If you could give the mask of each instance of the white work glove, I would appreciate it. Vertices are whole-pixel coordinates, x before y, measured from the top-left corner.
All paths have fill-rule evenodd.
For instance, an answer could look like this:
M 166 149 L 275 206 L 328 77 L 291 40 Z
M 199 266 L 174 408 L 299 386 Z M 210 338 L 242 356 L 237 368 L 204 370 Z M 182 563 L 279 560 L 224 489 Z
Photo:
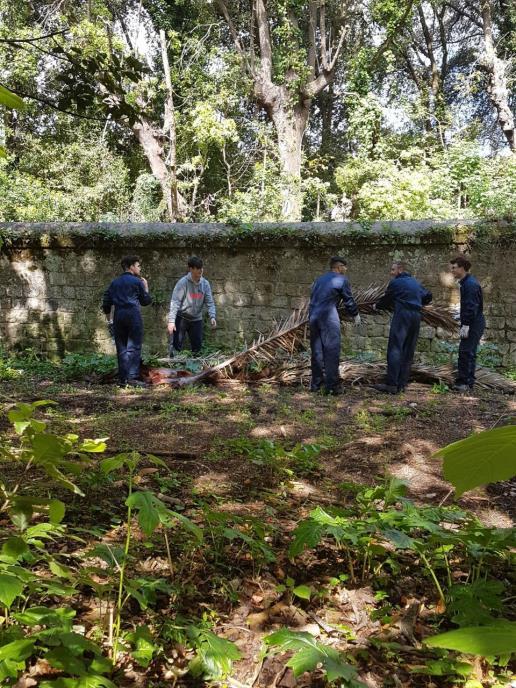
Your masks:
M 360 326 L 362 322 L 360 314 L 356 314 L 358 315 L 354 316 L 353 323 L 356 327 Z
M 470 326 L 464 325 L 462 325 L 459 332 L 461 340 L 462 339 L 467 339 L 469 335 L 469 332 Z

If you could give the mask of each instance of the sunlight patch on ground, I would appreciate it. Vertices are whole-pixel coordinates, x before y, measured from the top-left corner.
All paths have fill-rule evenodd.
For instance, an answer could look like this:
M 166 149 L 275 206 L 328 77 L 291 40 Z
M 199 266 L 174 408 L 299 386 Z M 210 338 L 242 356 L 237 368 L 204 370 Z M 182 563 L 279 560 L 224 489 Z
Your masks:
M 213 471 L 204 474 L 196 478 L 193 483 L 194 491 L 199 494 L 211 495 L 225 495 L 231 484 L 230 476 L 226 473 L 214 472 Z

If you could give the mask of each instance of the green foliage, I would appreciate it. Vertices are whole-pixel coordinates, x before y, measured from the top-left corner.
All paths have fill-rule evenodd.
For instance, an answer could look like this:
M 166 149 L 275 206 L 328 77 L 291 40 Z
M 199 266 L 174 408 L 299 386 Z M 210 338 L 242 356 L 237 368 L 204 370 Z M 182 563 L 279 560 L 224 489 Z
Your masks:
M 233 662 L 241 658 L 241 654 L 237 646 L 232 642 L 218 636 L 208 629 L 194 625 L 187 626 L 187 634 L 189 639 L 196 651 L 196 657 L 189 663 L 189 669 L 193 676 L 202 676 L 208 679 L 212 679 L 216 680 L 223 679 L 230 674 Z
M 341 685 L 351 688 L 359 688 L 366 685 L 357 680 L 357 673 L 354 667 L 345 660 L 345 656 L 335 649 L 317 641 L 309 632 L 295 632 L 285 628 L 275 632 L 263 639 L 267 646 L 278 652 L 294 651 L 294 655 L 288 660 L 286 665 L 292 668 L 295 678 L 305 672 L 314 670 L 319 664 L 323 668 L 329 681 L 342 680 Z
M 437 647 L 455 650 L 465 653 L 487 657 L 506 655 L 516 652 L 516 622 L 503 621 L 495 625 L 489 626 L 467 627 L 446 632 L 426 639 L 425 644 L 431 647 Z
M 75 140 L 68 142 L 43 141 L 28 135 L 25 139 L 25 154 L 14 172 L 10 171 L 8 160 L 0 161 L 0 193 L 3 199 L 0 215 L 1 221 L 38 221 L 51 220 L 74 221 L 109 221 L 126 219 L 128 210 L 128 177 L 124 161 L 111 152 L 104 141 Z
M 469 489 L 492 482 L 509 479 L 516 474 L 516 426 L 505 426 L 481 432 L 447 446 L 437 451 L 434 456 L 444 458 L 443 476 L 454 485 L 458 497 Z

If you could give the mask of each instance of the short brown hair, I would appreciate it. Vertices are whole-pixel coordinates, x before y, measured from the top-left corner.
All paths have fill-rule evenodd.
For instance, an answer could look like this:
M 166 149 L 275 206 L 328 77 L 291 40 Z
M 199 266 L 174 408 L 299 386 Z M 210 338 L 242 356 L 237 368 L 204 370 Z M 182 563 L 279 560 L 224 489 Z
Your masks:
M 126 270 L 127 271 L 130 267 L 136 263 L 137 263 L 141 262 L 139 256 L 135 255 L 132 255 L 128 256 L 122 257 L 121 264 L 122 269 Z
M 471 267 L 471 263 L 465 256 L 461 255 L 450 260 L 451 265 L 455 264 L 459 267 L 461 267 L 465 269 L 465 271 L 469 271 Z
M 333 269 L 336 265 L 341 264 L 347 266 L 347 261 L 344 257 L 338 256 L 332 256 L 330 260 L 330 269 Z

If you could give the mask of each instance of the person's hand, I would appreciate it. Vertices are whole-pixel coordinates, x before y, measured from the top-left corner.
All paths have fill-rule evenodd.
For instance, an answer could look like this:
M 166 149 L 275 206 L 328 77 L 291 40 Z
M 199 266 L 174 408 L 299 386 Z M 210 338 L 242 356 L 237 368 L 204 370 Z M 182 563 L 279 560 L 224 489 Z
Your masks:
M 108 331 L 111 338 L 114 338 L 114 323 L 112 320 L 108 320 L 107 323 Z
M 211 329 L 215 329 L 217 327 L 217 323 L 215 318 L 211 318 L 210 321 Z
M 469 332 L 470 326 L 464 325 L 462 325 L 459 332 L 461 340 L 462 339 L 467 339 L 469 335 Z
M 354 317 L 353 321 L 354 325 L 355 326 L 357 327 L 361 325 L 362 321 L 360 314 L 358 314 Z
M 171 335 L 175 332 L 176 328 L 175 323 L 171 322 L 169 322 L 167 326 L 167 330 L 169 334 L 170 335 Z
M 148 285 L 148 283 L 146 279 L 142 277 L 140 277 L 141 280 L 143 284 L 144 290 L 147 291 L 149 290 Z

